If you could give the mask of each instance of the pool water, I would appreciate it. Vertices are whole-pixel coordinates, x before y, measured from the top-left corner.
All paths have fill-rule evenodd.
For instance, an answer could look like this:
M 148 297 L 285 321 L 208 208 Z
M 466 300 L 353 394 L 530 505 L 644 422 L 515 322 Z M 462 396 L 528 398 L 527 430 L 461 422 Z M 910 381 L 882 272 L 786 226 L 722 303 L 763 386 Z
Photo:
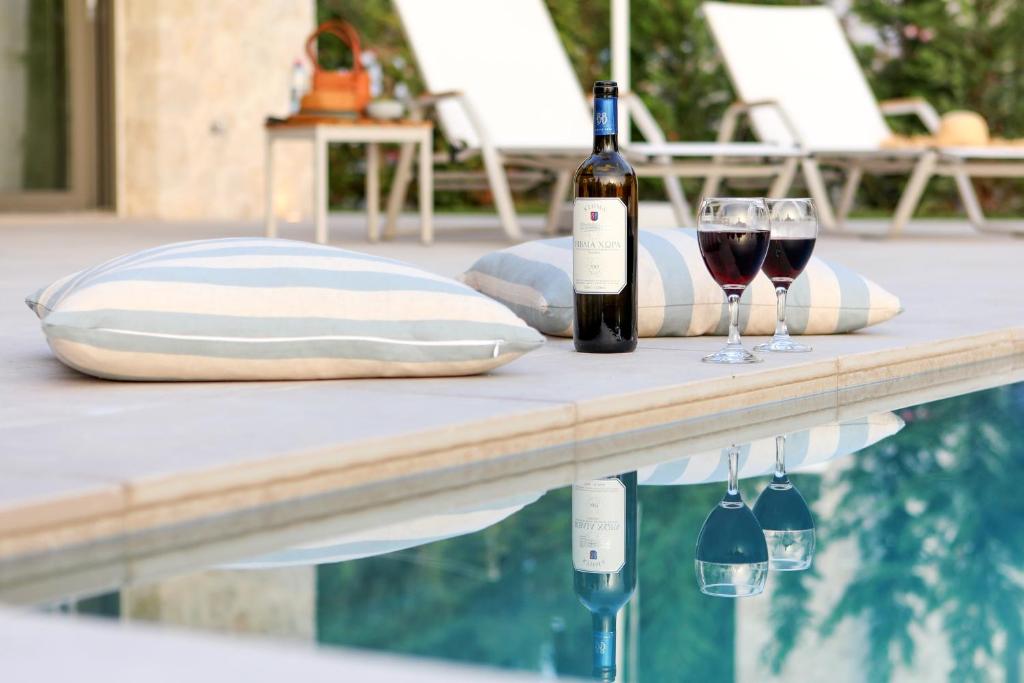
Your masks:
M 658 474 L 640 472 L 638 492 L 637 589 L 618 619 L 619 681 L 1020 681 L 1024 627 L 1024 384 L 1015 384 L 898 410 L 902 430 L 848 456 L 834 443 L 834 457 L 811 462 L 812 445 L 790 445 L 807 452 L 807 468 L 791 467 L 791 479 L 813 511 L 816 551 L 808 571 L 770 572 L 764 593 L 740 600 L 702 595 L 695 575 L 695 547 L 702 523 L 726 491 L 719 463 L 663 466 Z M 319 547 L 282 551 L 237 568 L 197 574 L 191 579 L 243 584 L 265 571 L 272 581 L 306 567 L 308 581 L 293 602 L 308 601 L 308 636 L 325 645 L 364 648 L 582 678 L 591 676 L 593 634 L 590 615 L 573 592 L 571 489 L 567 488 L 483 504 L 472 510 L 419 528 L 414 520 Z M 132 590 L 79 604 L 79 611 L 161 619 L 161 610 L 128 608 Z M 764 473 L 740 481 L 742 496 L 750 506 L 772 478 Z M 672 485 L 673 470 L 679 478 L 711 483 Z M 747 446 L 745 471 L 753 466 L 755 446 Z M 423 543 L 469 529 L 472 533 Z

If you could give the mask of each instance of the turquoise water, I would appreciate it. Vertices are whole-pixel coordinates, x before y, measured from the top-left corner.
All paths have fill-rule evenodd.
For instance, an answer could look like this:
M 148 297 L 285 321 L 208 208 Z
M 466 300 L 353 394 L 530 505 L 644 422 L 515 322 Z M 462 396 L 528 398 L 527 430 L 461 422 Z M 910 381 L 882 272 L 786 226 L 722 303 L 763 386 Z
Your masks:
M 698 590 L 694 567 L 695 543 L 704 519 L 725 492 L 723 462 L 714 453 L 696 464 L 669 463 L 639 478 L 638 590 L 623 612 L 619 628 L 619 682 L 701 681 L 1020 681 L 1024 626 L 1024 384 L 1016 384 L 899 410 L 898 418 L 847 422 L 824 448 L 821 435 L 795 434 L 787 441 L 794 457 L 791 478 L 811 508 L 817 531 L 817 553 L 809 571 L 770 574 L 764 594 L 736 600 L 705 596 Z M 481 531 L 383 554 L 316 566 L 315 637 L 321 644 L 363 648 L 543 673 L 547 677 L 591 675 L 591 616 L 573 594 L 570 489 L 485 503 L 470 526 Z M 393 526 L 390 538 L 370 533 L 339 547 L 344 552 L 381 553 L 407 540 L 454 533 L 451 528 L 418 528 L 415 521 Z M 115 593 L 78 604 L 78 611 L 116 615 L 122 609 Z M 764 444 L 744 445 L 741 471 L 765 473 Z M 762 475 L 740 481 L 742 496 L 751 506 L 771 477 Z M 276 556 L 309 562 L 319 551 L 306 549 Z M 849 445 L 883 439 L 850 455 Z M 679 480 L 713 482 L 687 485 L 649 485 Z M 812 459 L 813 450 L 831 454 Z
M 821 473 L 797 473 L 791 477 L 813 509 L 818 533 L 818 554 L 810 571 L 771 574 L 765 594 L 737 601 L 703 596 L 696 587 L 693 558 L 696 537 L 706 514 L 722 495 L 724 485 L 640 486 L 639 590 L 624 619 L 634 632 L 623 634 L 625 662 L 620 681 L 732 681 L 744 673 L 777 674 L 782 680 L 1019 680 L 1024 614 L 1024 385 L 1013 385 L 898 411 L 907 426 L 898 434 L 831 464 Z M 317 636 L 321 642 L 585 677 L 590 673 L 590 616 L 573 595 L 570 550 L 570 492 L 566 489 L 550 492 L 504 521 L 475 534 L 368 559 L 318 567 Z M 751 505 L 768 478 L 742 481 L 743 495 Z

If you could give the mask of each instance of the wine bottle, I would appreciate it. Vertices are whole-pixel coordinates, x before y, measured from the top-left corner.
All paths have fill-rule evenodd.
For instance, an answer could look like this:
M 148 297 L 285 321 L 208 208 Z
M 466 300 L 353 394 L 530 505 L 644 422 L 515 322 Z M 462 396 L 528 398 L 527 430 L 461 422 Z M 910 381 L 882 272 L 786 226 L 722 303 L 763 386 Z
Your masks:
M 616 618 L 619 611 L 629 600 L 636 588 L 637 576 L 637 474 L 633 472 L 613 477 L 575 483 L 572 490 L 572 553 L 574 572 L 574 589 L 579 599 L 593 614 L 593 674 L 596 679 L 609 682 L 616 680 Z
M 574 180 L 573 233 L 574 341 L 576 351 L 596 353 L 632 352 L 637 344 L 637 262 L 638 240 L 637 207 L 637 180 L 634 170 L 618 150 L 617 121 L 618 89 L 615 81 L 599 81 L 594 84 L 594 135 L 593 152 L 577 169 Z

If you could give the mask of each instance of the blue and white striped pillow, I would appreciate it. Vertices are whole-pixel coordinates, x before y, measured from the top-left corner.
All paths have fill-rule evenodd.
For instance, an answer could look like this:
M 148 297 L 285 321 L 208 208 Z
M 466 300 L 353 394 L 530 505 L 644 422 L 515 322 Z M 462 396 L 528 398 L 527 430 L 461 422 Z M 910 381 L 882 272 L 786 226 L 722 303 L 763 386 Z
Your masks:
M 728 327 L 728 317 L 721 288 L 714 282 L 703 263 L 694 230 L 675 229 L 662 231 L 641 231 L 638 261 L 639 297 L 639 333 L 642 337 L 726 334 Z M 465 283 L 510 307 L 530 325 L 550 336 L 572 336 L 573 305 L 571 237 L 525 242 L 480 258 L 462 277 Z M 875 283 L 839 265 L 813 257 L 802 275 L 792 284 L 788 300 L 788 327 L 793 334 L 832 334 L 849 332 L 893 318 L 903 309 L 898 298 Z M 776 318 L 776 296 L 771 282 L 761 273 L 741 298 L 740 324 L 743 334 L 764 335 L 773 334 Z
M 541 345 L 544 339 L 506 308 L 458 282 L 394 260 L 323 246 L 280 239 L 230 238 L 172 244 L 129 254 L 59 280 L 25 300 L 40 318 L 50 346 L 61 361 L 82 372 L 104 378 L 126 380 L 255 380 L 457 375 L 478 374 L 508 362 Z
M 789 472 L 814 470 L 837 458 L 852 454 L 899 432 L 906 425 L 899 416 L 890 412 L 882 412 L 857 419 L 831 423 L 786 435 L 786 467 Z M 643 485 L 685 485 L 724 481 L 728 479 L 728 449 L 722 449 L 693 455 L 676 460 L 643 468 L 638 471 L 638 482 Z M 741 479 L 769 475 L 774 471 L 776 455 L 775 437 L 768 437 L 740 446 L 739 468 L 738 472 Z

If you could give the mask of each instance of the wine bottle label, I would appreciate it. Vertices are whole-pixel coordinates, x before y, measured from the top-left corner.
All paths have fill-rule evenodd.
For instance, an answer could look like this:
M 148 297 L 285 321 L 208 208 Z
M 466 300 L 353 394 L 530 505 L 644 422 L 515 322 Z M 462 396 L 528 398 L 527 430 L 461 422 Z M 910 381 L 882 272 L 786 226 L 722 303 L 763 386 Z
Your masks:
M 575 292 L 582 294 L 618 294 L 626 285 L 627 208 L 620 198 L 576 198 L 573 209 L 573 281 Z
M 575 483 L 572 492 L 573 525 L 572 530 L 572 552 L 574 569 L 581 572 L 600 573 L 613 573 L 621 570 L 625 563 L 625 506 L 626 492 L 624 484 L 618 479 L 610 478 Z

